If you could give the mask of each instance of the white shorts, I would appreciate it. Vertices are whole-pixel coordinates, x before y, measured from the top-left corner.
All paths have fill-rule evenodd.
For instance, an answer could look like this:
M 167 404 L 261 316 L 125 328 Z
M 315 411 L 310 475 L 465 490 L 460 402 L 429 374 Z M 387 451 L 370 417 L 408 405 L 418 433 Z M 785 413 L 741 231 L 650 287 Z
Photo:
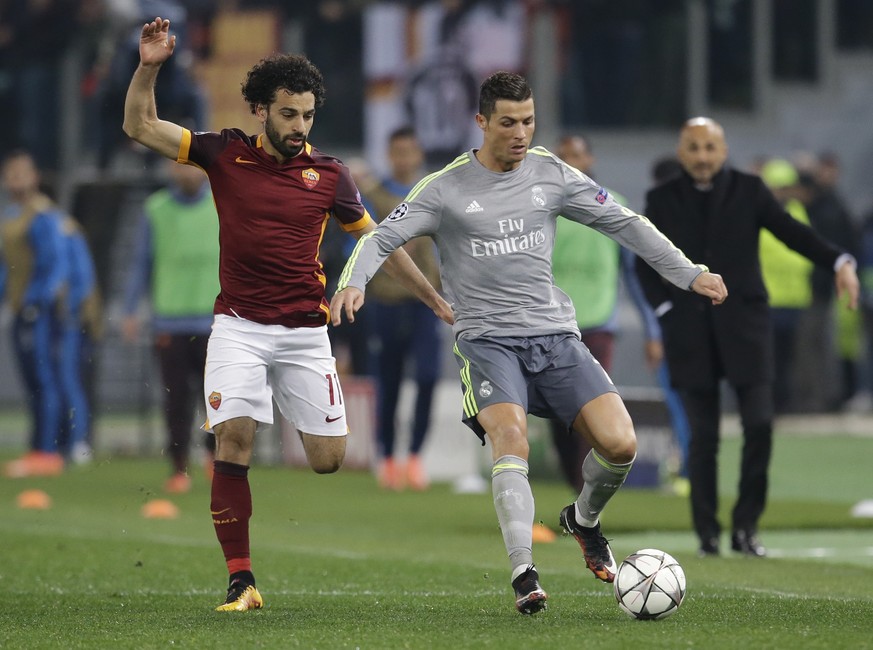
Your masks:
M 302 433 L 324 436 L 342 436 L 348 433 L 343 398 L 329 341 L 326 326 L 291 328 L 280 325 L 265 325 L 226 315 L 216 315 L 208 344 L 204 383 L 207 418 L 206 429 L 211 431 L 214 426 L 232 418 L 249 417 L 260 423 L 273 424 L 272 398 L 276 402 L 282 415 Z

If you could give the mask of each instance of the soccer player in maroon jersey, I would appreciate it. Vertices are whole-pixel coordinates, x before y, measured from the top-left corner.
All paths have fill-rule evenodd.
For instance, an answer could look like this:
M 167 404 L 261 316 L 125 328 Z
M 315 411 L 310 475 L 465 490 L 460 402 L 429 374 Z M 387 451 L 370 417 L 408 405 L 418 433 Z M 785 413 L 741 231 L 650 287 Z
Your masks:
M 133 139 L 173 161 L 202 167 L 209 177 L 220 221 L 220 292 L 215 301 L 215 320 L 208 346 L 204 389 L 209 424 L 217 439 L 210 510 L 230 576 L 227 598 L 217 611 L 244 611 L 264 606 L 251 569 L 248 525 L 253 506 L 247 476 L 258 422 L 272 423 L 272 397 L 282 413 L 298 429 L 310 467 L 317 473 L 335 473 L 344 459 L 347 432 L 344 405 L 326 329 L 330 314 L 325 295 L 325 279 L 319 259 L 319 246 L 328 218 L 333 216 L 346 231 L 359 238 L 375 228 L 345 164 L 313 147 L 307 140 L 317 107 L 324 101 L 322 73 L 302 55 L 272 55 L 250 69 L 241 93 L 263 126 L 263 133 L 253 137 L 236 128 L 198 134 L 158 118 L 153 91 L 160 67 L 173 53 L 176 36 L 169 36 L 169 21 L 157 18 L 142 28 L 139 65 L 132 78 L 125 103 L 124 132 Z M 400 249 L 393 256 L 389 270 L 448 323 L 453 321 L 451 308 Z

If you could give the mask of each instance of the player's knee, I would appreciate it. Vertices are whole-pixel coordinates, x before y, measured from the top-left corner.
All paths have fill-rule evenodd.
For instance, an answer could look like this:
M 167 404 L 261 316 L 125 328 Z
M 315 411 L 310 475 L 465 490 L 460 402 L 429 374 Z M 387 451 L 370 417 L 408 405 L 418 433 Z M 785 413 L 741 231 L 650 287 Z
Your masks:
M 635 458 L 637 450 L 637 439 L 632 425 L 629 422 L 627 426 L 617 427 L 613 432 L 608 442 L 604 447 L 604 458 L 611 463 L 620 464 L 625 464 L 631 462 Z
M 616 456 L 614 462 L 618 464 L 624 464 L 633 461 L 637 452 L 637 442 L 632 428 L 630 431 L 630 435 L 623 438 L 616 452 Z
M 344 459 L 346 447 L 346 437 L 333 437 L 315 436 L 301 432 L 301 437 L 309 464 L 312 470 L 319 474 L 328 474 L 336 472 L 342 465 Z
M 244 421 L 241 417 L 215 426 L 214 430 L 216 443 L 216 459 L 243 464 L 248 464 L 253 449 L 254 431 L 254 425 Z
M 318 474 L 329 474 L 334 473 L 339 470 L 342 465 L 343 460 L 343 456 L 337 457 L 335 456 L 331 457 L 322 456 L 310 459 L 310 466 L 313 471 Z
M 487 432 L 497 455 L 511 454 L 523 458 L 527 458 L 529 453 L 529 446 L 526 429 L 512 422 L 508 422 L 499 424 Z

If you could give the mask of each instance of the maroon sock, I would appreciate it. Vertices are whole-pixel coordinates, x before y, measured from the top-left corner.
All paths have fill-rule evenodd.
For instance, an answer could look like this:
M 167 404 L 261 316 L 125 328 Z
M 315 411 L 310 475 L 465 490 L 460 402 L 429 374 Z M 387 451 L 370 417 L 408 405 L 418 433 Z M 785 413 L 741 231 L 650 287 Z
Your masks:
M 211 495 L 211 511 L 214 527 L 228 566 L 229 574 L 241 571 L 251 571 L 249 536 L 249 522 L 252 512 L 252 499 L 247 475 L 249 467 L 243 465 L 222 461 L 215 461 Z

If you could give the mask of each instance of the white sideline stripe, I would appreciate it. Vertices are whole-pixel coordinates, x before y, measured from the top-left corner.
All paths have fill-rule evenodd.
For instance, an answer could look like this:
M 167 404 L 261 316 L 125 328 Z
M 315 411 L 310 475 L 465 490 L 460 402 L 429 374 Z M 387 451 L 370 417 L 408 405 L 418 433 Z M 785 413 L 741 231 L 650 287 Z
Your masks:
M 260 590 L 268 604 L 273 597 L 294 597 L 309 596 L 337 598 L 352 597 L 376 597 L 391 598 L 402 597 L 429 598 L 485 597 L 504 596 L 509 586 L 496 585 L 491 589 L 444 591 L 429 591 L 391 590 L 377 591 L 369 589 L 284 589 L 265 588 L 261 585 Z M 802 593 L 752 587 L 735 586 L 727 590 L 689 590 L 688 594 L 690 598 L 703 600 L 736 599 L 736 591 L 802 601 L 807 600 L 848 603 L 855 603 L 861 600 L 873 600 L 873 597 L 812 596 L 807 593 Z M 116 591 L 117 595 L 123 597 L 146 596 L 151 597 L 188 596 L 193 597 L 216 596 L 218 589 L 157 590 L 147 589 Z M 613 589 L 604 587 L 589 591 L 561 591 L 560 596 L 614 598 Z M 53 586 L 51 592 L 58 595 L 81 594 L 99 595 L 105 592 L 101 589 L 65 589 Z M 42 594 L 43 590 L 28 592 L 34 594 Z M 561 597 L 553 593 L 555 599 Z
M 768 558 L 788 558 L 873 557 L 873 546 L 849 548 L 823 547 L 793 548 L 789 549 L 773 547 L 767 545 Z M 264 549 L 285 551 L 302 554 L 360 560 L 370 559 L 379 555 L 370 553 L 306 546 L 290 547 L 284 543 L 263 543 L 258 546 Z M 101 531 L 78 530 L 41 524 L 28 525 L 16 525 L 16 532 L 24 532 L 38 536 L 58 536 L 86 540 L 106 540 L 106 533 Z M 212 548 L 217 544 L 213 537 L 196 538 L 152 533 L 138 534 L 128 539 L 163 544 L 171 544 L 194 548 Z M 495 572 L 497 576 L 502 576 L 503 563 L 485 564 L 473 562 L 468 565 L 473 566 L 487 572 Z M 573 566 L 565 570 L 550 568 L 549 574 L 575 575 L 579 567 Z M 418 556 L 410 560 L 425 562 L 442 562 L 438 559 L 430 560 L 425 556 Z M 124 540 L 127 535 L 127 530 L 119 530 L 119 540 Z
M 818 547 L 803 549 L 776 549 L 768 547 L 767 550 L 768 557 L 775 558 L 821 558 L 836 557 L 841 555 L 850 557 L 865 556 L 873 557 L 873 547 L 864 547 L 856 549 L 842 549 L 823 547 Z

